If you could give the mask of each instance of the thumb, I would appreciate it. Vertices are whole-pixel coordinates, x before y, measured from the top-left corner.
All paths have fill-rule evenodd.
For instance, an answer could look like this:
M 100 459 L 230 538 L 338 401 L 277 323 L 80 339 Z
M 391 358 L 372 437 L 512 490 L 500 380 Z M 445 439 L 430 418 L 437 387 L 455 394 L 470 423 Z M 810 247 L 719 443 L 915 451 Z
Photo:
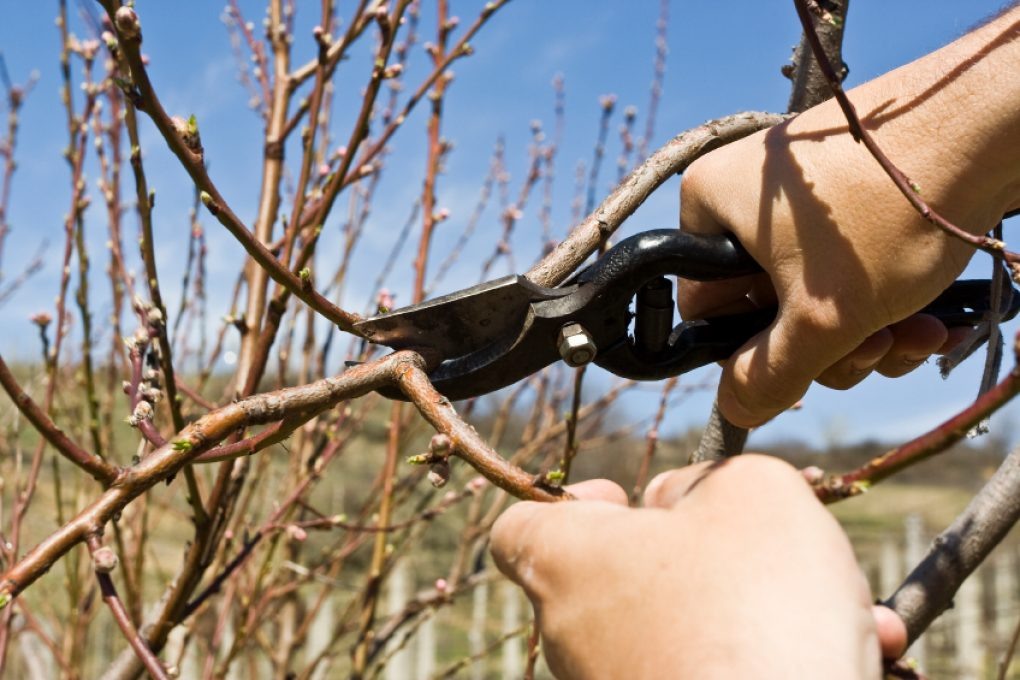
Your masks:
M 867 337 L 866 333 L 858 334 L 846 328 L 833 313 L 827 321 L 817 308 L 805 314 L 797 306 L 781 305 L 779 314 L 771 326 L 748 341 L 725 364 L 718 392 L 719 408 L 728 421 L 740 427 L 755 427 L 774 417 L 797 402 L 806 392 L 812 381 L 829 367 L 851 352 Z

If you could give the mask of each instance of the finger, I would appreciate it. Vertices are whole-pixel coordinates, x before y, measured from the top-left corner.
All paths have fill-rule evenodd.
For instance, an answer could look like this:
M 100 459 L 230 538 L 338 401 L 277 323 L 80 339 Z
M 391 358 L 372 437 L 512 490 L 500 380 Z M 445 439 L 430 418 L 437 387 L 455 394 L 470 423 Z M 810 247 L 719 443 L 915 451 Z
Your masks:
M 500 571 L 514 582 L 523 585 L 521 575 L 527 568 L 527 564 L 530 560 L 528 545 L 523 538 L 532 535 L 532 528 L 537 528 L 544 513 L 543 504 L 532 501 L 521 501 L 509 507 L 497 518 L 492 527 L 490 549 L 497 567 Z
M 621 486 L 609 480 L 603 479 L 592 479 L 570 485 L 564 488 L 579 500 L 602 501 L 617 505 L 628 506 L 629 502 L 628 495 Z
M 926 314 L 916 314 L 888 327 L 893 337 L 892 347 L 875 368 L 880 373 L 888 377 L 899 377 L 908 373 L 924 363 L 930 355 L 936 353 L 949 340 L 949 332 L 944 324 L 936 317 Z
M 633 510 L 613 503 L 597 500 L 579 500 L 559 503 L 519 502 L 507 509 L 492 526 L 490 548 L 497 568 L 510 579 L 523 587 L 530 598 L 536 602 L 556 591 L 557 585 L 569 577 L 574 559 L 583 559 L 593 544 L 599 544 L 604 536 L 605 526 Z
M 853 327 L 833 311 L 826 312 L 817 307 L 786 305 L 770 328 L 754 337 L 738 350 L 725 365 L 718 392 L 719 408 L 731 423 L 743 427 L 754 427 L 772 418 L 795 403 L 805 394 L 813 379 L 857 347 L 868 335 L 853 332 Z
M 644 506 L 648 508 L 672 509 L 689 499 L 703 508 L 708 507 L 733 508 L 742 501 L 767 497 L 767 503 L 774 503 L 773 496 L 783 496 L 783 501 L 800 503 L 803 497 L 810 497 L 811 506 L 818 504 L 800 471 L 784 461 L 773 456 L 754 453 L 746 453 L 740 456 L 720 461 L 704 462 L 659 474 L 649 483 L 644 495 Z M 768 494 L 761 493 L 763 488 L 770 489 Z
M 881 649 L 882 657 L 886 659 L 898 659 L 906 652 L 908 637 L 906 626 L 903 620 L 895 611 L 883 605 L 875 605 L 872 610 L 875 621 Z
M 771 283 L 766 274 L 755 274 L 716 281 L 704 282 L 679 279 L 677 283 L 677 300 L 681 318 L 693 319 L 746 312 L 756 308 L 752 302 L 754 290 L 765 286 L 771 289 Z M 681 181 L 680 222 L 681 230 L 695 234 L 721 234 L 729 231 L 716 217 L 717 211 L 711 200 L 717 193 L 715 185 L 718 174 L 706 169 L 713 165 L 713 158 L 703 157 L 694 163 L 684 174 Z
M 893 333 L 888 329 L 883 329 L 870 336 L 854 350 L 821 373 L 816 379 L 817 382 L 829 388 L 842 390 L 849 389 L 863 380 L 875 370 L 893 346 L 894 342 Z
M 756 307 L 749 298 L 754 278 L 762 275 L 752 275 L 717 281 L 693 281 L 680 278 L 677 282 L 677 304 L 682 319 L 689 320 L 754 311 Z
M 682 468 L 663 472 L 653 478 L 647 486 L 643 495 L 643 506 L 647 508 L 660 508 L 665 509 L 672 508 L 690 489 L 702 476 L 708 473 L 708 468 L 712 463 L 700 463 Z
M 956 348 L 962 342 L 968 338 L 973 329 L 972 327 L 965 326 L 949 328 L 947 338 L 943 344 L 935 353 L 941 355 L 947 354 Z

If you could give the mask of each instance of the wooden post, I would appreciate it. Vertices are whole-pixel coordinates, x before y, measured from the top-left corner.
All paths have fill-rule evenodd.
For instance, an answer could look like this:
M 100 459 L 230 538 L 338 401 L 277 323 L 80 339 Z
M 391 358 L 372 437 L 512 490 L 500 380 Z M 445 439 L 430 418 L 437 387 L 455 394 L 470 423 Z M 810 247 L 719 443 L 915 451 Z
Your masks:
M 1016 555 L 1008 546 L 1002 545 L 996 560 L 993 562 L 994 574 L 994 623 L 995 649 L 1002 653 L 1010 643 L 1016 625 L 1017 585 L 1016 573 L 1017 565 Z
M 471 626 L 468 634 L 469 654 L 473 656 L 480 654 L 484 651 L 486 644 L 486 629 L 488 617 L 489 583 L 482 583 L 474 589 L 472 596 L 472 613 Z M 484 680 L 486 675 L 486 658 L 480 658 L 472 662 L 469 671 L 469 677 L 473 680 Z
M 891 595 L 901 583 L 906 572 L 902 563 L 899 544 L 892 536 L 887 535 L 882 538 L 880 553 L 879 572 L 878 596 L 883 597 Z
M 401 560 L 394 567 L 387 581 L 387 605 L 386 610 L 388 614 L 396 614 L 403 610 L 411 596 L 411 578 L 408 565 L 406 560 Z M 407 680 L 412 677 L 412 651 L 405 647 L 390 658 L 385 667 L 384 674 L 386 680 Z M 399 643 L 399 639 L 395 636 L 388 644 L 395 645 Z
M 334 615 L 334 605 L 328 600 L 319 610 L 310 626 L 306 645 L 305 656 L 306 662 L 310 662 L 326 650 L 331 641 L 335 624 Z M 327 659 L 318 664 L 311 676 L 311 680 L 326 680 L 329 672 L 329 663 Z
M 904 558 L 907 566 L 907 570 L 911 569 L 923 559 L 926 553 L 927 542 L 924 535 L 923 519 L 919 514 L 913 513 L 905 518 L 905 553 Z M 921 635 L 907 651 L 905 655 L 916 660 L 920 668 L 925 668 L 927 660 L 927 639 L 925 635 Z
M 436 671 L 437 644 L 436 627 L 436 617 L 440 615 L 437 610 L 433 615 L 427 617 L 422 623 L 416 636 L 415 644 L 416 648 L 416 677 L 420 680 L 430 680 Z
M 524 647 L 520 636 L 516 636 L 507 640 L 503 643 L 502 656 L 502 680 L 520 680 L 524 671 Z M 502 584 L 503 605 L 502 632 L 506 634 L 520 627 L 521 623 L 521 597 L 517 587 L 508 581 Z
M 975 573 L 964 582 L 954 598 L 956 607 L 951 612 L 954 622 L 956 645 L 956 679 L 961 680 L 978 680 L 983 677 L 984 651 L 981 638 L 982 610 L 981 605 L 981 582 Z

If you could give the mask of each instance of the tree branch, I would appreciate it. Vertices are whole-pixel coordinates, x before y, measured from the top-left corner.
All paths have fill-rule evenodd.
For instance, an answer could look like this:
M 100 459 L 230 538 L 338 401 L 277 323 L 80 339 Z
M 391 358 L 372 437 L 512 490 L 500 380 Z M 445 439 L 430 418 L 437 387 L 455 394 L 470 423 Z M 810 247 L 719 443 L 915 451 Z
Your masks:
M 1011 400 L 1020 390 L 1020 333 L 1014 343 L 1015 359 L 1017 363 L 1007 376 L 994 387 L 978 397 L 972 404 L 937 427 L 907 443 L 872 460 L 858 469 L 840 476 L 829 478 L 816 487 L 816 495 L 824 502 L 828 503 L 857 495 L 865 491 L 872 485 L 908 467 L 945 450 L 965 437 L 972 428 Z
M 557 487 L 550 486 L 511 463 L 492 450 L 474 429 L 458 416 L 451 402 L 437 391 L 429 381 L 426 373 L 420 367 L 407 363 L 397 374 L 396 379 L 400 388 L 416 406 L 421 414 L 437 431 L 450 437 L 454 454 L 465 460 L 492 483 L 518 498 L 541 501 L 558 501 L 573 498 L 570 494 Z
M 131 72 L 134 89 L 129 95 L 133 105 L 147 114 L 202 194 L 203 202 L 212 214 L 238 240 L 248 253 L 276 282 L 285 287 L 320 314 L 349 333 L 360 316 L 342 310 L 309 286 L 299 275 L 290 271 L 256 238 L 233 212 L 206 171 L 200 147 L 195 148 L 195 141 L 187 142 L 177 125 L 165 111 L 155 92 L 143 63 L 141 52 L 141 27 L 134 10 L 126 7 L 118 8 L 115 0 L 101 0 L 117 31 L 120 46 Z
M 0 356 L 0 383 L 14 404 L 32 425 L 37 432 L 65 458 L 91 475 L 105 486 L 110 485 L 118 475 L 118 468 L 104 460 L 91 454 L 66 435 L 32 399 L 21 387 Z
M 916 640 L 941 613 L 951 606 L 953 597 L 961 585 L 1008 533 L 1020 518 L 1020 448 L 1010 454 L 989 481 L 950 526 L 935 539 L 928 553 L 892 596 L 883 603 L 901 616 L 906 624 L 909 642 Z
M 413 352 L 397 352 L 374 362 L 352 367 L 342 374 L 299 387 L 288 388 L 244 399 L 205 415 L 173 437 L 168 443 L 150 454 L 133 467 L 123 470 L 108 490 L 70 521 L 45 539 L 5 573 L 0 581 L 0 605 L 4 605 L 40 577 L 60 558 L 90 535 L 98 532 L 133 500 L 156 484 L 170 477 L 222 439 L 242 428 L 283 420 L 294 413 L 316 411 L 331 407 L 344 400 L 360 396 L 398 380 L 401 366 L 422 366 L 422 359 Z

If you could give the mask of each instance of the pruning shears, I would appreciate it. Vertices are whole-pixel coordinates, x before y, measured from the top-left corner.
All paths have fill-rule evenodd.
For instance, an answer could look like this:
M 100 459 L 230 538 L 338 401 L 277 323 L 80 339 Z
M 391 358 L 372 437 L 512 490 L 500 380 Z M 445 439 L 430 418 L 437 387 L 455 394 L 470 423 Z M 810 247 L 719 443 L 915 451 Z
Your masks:
M 774 320 L 776 308 L 672 324 L 675 306 L 669 276 L 701 281 L 719 280 L 761 272 L 761 268 L 731 235 L 693 235 L 672 228 L 642 232 L 623 240 L 562 285 L 550 288 L 537 285 L 520 275 L 506 277 L 363 320 L 354 326 L 371 342 L 397 350 L 428 348 L 442 359 L 429 375 L 438 392 L 454 401 L 490 393 L 525 378 L 560 360 L 573 367 L 593 363 L 620 377 L 638 380 L 657 380 L 679 375 L 727 357 Z M 958 280 L 921 312 L 932 314 L 951 327 L 977 325 L 991 310 L 991 280 Z M 1020 292 L 1011 286 L 1001 296 L 1000 319 L 1012 319 L 1020 310 Z

